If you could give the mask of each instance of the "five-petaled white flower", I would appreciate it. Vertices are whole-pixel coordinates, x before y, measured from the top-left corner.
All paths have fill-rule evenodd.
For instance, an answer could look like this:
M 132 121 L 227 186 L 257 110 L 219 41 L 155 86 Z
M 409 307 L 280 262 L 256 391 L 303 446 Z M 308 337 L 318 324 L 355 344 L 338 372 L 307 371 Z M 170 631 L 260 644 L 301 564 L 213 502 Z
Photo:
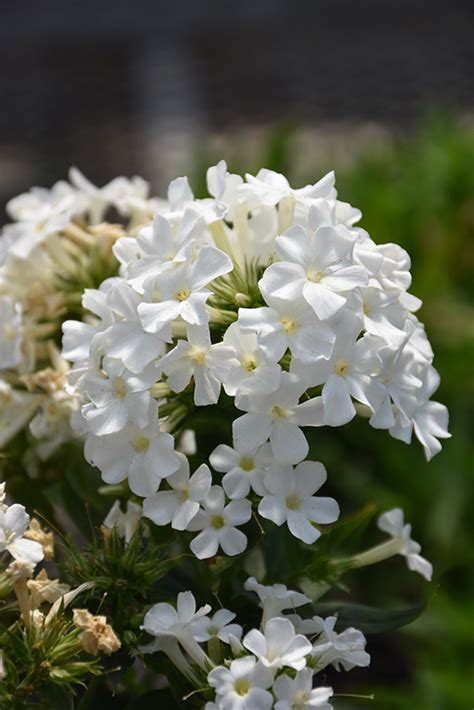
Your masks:
M 311 710 L 311 708 L 319 708 L 323 710 L 332 710 L 333 706 L 328 703 L 329 698 L 334 694 L 332 688 L 326 687 L 313 688 L 313 671 L 308 668 L 304 668 L 296 674 L 294 679 L 285 674 L 280 675 L 275 682 L 273 688 L 277 701 L 274 706 L 275 710 Z
M 291 533 L 309 545 L 313 543 L 322 535 L 313 523 L 326 524 L 334 522 L 339 518 L 339 506 L 333 498 L 325 497 L 315 497 L 314 493 L 326 482 L 327 475 L 324 466 L 320 463 L 309 461 L 304 461 L 295 468 L 279 466 L 270 467 L 265 476 L 265 484 L 269 492 L 259 503 L 258 511 L 261 516 L 270 520 L 279 526 L 286 522 Z
M 224 444 L 219 445 L 211 454 L 209 458 L 212 467 L 217 471 L 225 474 L 222 479 L 222 485 L 228 497 L 232 499 L 246 498 L 251 489 L 258 495 L 263 496 L 267 491 L 264 484 L 265 472 L 274 461 L 269 443 L 255 448 L 248 448 L 243 441 L 238 444 L 234 444 L 234 448 Z
M 312 645 L 306 637 L 300 634 L 296 634 L 294 626 L 287 618 L 276 617 L 271 619 L 264 625 L 263 632 L 256 629 L 250 630 L 243 639 L 242 644 L 261 661 L 263 665 L 276 670 L 286 666 L 300 671 L 306 664 L 306 657 L 311 653 Z
M 247 546 L 247 537 L 236 527 L 244 524 L 250 520 L 252 513 L 251 503 L 247 499 L 230 501 L 226 506 L 224 490 L 218 485 L 212 487 L 207 497 L 202 503 L 202 507 L 186 528 L 191 531 L 201 531 L 192 541 L 190 547 L 194 554 L 200 559 L 204 559 L 215 556 L 220 546 L 226 555 L 234 556 L 243 552 Z
M 273 697 L 268 690 L 273 684 L 273 674 L 270 669 L 263 664 L 258 662 L 253 656 L 245 656 L 245 657 L 233 660 L 228 668 L 224 666 L 218 666 L 211 671 L 208 676 L 209 685 L 216 689 L 217 699 L 217 707 L 223 710 L 270 710 L 273 705 Z
M 188 458 L 178 451 L 177 456 L 180 463 L 180 468 L 166 479 L 172 490 L 161 491 L 145 499 L 143 509 L 144 516 L 150 519 L 157 525 L 166 525 L 170 523 L 173 528 L 179 530 L 185 530 L 190 522 L 199 511 L 200 504 L 208 495 L 211 487 L 212 479 L 211 473 L 207 465 L 202 464 L 191 477 Z
M 212 638 L 216 638 L 225 643 L 230 643 L 230 636 L 240 640 L 242 633 L 242 628 L 239 624 L 231 623 L 236 616 L 236 614 L 226 609 L 219 609 L 212 617 L 204 616 L 194 621 L 191 626 L 194 637 L 199 643 L 207 642 Z
M 299 399 L 307 389 L 307 383 L 293 374 L 282 372 L 280 386 L 275 391 L 265 394 L 242 395 L 236 399 L 236 405 L 239 409 L 249 412 L 234 421 L 233 426 L 234 443 L 238 446 L 258 447 L 269 439 L 275 460 L 283 464 L 299 463 L 307 455 L 309 447 L 305 436 L 299 426 L 322 426 L 322 399 L 317 397 L 299 404 Z

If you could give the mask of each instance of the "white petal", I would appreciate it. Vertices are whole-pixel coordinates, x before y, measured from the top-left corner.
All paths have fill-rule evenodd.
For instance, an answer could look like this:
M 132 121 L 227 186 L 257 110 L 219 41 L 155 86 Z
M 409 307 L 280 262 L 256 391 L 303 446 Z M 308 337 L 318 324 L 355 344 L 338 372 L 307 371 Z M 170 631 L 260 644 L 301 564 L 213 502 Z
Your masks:
M 305 436 L 299 427 L 295 424 L 286 421 L 284 422 L 274 422 L 270 438 L 271 445 L 273 454 L 278 462 L 284 464 L 294 464 L 299 462 L 306 457 L 309 447 Z
M 330 426 L 340 426 L 352 420 L 356 413 L 356 411 L 351 399 L 347 385 L 343 377 L 336 375 L 331 375 L 328 379 L 323 388 L 322 393 L 324 408 L 324 418 L 326 423 Z
M 219 537 L 219 541 L 223 551 L 226 555 L 233 556 L 240 554 L 247 548 L 247 538 L 244 533 L 237 529 L 232 527 L 222 529 Z
M 290 510 L 287 513 L 287 522 L 289 530 L 293 535 L 307 544 L 312 544 L 320 537 L 321 533 L 313 526 L 302 512 Z

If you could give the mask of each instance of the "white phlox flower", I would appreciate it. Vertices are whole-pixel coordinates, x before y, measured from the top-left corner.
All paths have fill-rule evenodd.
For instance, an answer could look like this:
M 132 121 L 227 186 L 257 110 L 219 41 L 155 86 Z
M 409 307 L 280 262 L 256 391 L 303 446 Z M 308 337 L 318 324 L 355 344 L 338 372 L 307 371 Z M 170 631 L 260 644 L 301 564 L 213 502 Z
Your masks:
M 287 618 L 276 617 L 269 620 L 263 627 L 263 632 L 256 629 L 250 630 L 243 639 L 242 643 L 245 648 L 255 655 L 264 666 L 276 670 L 285 667 L 301 670 L 306 664 L 306 657 L 311 653 L 312 645 L 306 637 L 300 634 L 296 634 L 294 626 Z
M 365 650 L 366 640 L 362 632 L 354 628 L 347 628 L 339 634 L 334 630 L 337 622 L 337 616 L 332 616 L 325 619 L 315 616 L 310 619 L 301 620 L 296 626 L 299 631 L 310 637 L 314 638 L 312 654 L 316 662 L 316 668 L 318 672 L 331 663 L 337 671 L 341 666 L 347 671 L 355 667 L 367 667 L 370 662 L 370 656 Z
M 431 563 L 420 555 L 421 547 L 418 543 L 411 539 L 411 524 L 404 524 L 404 516 L 403 512 L 399 507 L 382 514 L 378 519 L 377 524 L 380 529 L 390 535 L 398 544 L 397 552 L 406 558 L 408 568 L 421 574 L 427 581 L 431 581 L 433 569 Z
M 161 430 L 158 422 L 156 402 L 151 401 L 147 410 L 149 424 L 140 429 L 130 422 L 121 431 L 102 436 L 89 434 L 86 439 L 84 453 L 88 462 L 99 468 L 104 481 L 111 484 L 119 483 L 127 479 L 132 492 L 140 496 L 151 496 L 158 490 L 161 480 L 174 473 L 179 467 L 180 463 L 174 449 L 174 436 Z
M 221 372 L 221 376 L 225 392 L 232 397 L 238 394 L 253 394 L 259 392 L 267 392 L 277 389 L 280 382 L 281 368 L 278 363 L 279 357 L 272 356 L 270 352 L 260 347 L 256 333 L 243 332 L 238 323 L 233 323 L 227 329 L 221 344 L 214 346 L 223 353 Z
M 309 448 L 306 438 L 299 426 L 319 426 L 323 425 L 322 408 L 322 401 L 319 396 L 299 404 L 299 400 L 307 388 L 307 384 L 294 374 L 282 372 L 280 386 L 274 391 L 267 394 L 244 395 L 237 397 L 236 406 L 247 413 L 235 420 L 233 424 L 234 443 L 239 446 L 244 443 L 250 447 L 256 447 L 270 440 L 273 455 L 277 461 L 283 464 L 299 463 L 307 455 Z
M 88 429 L 97 436 L 101 436 L 118 432 L 124 428 L 128 422 L 140 429 L 145 427 L 149 420 L 148 409 L 151 399 L 149 389 L 159 376 L 159 371 L 154 365 L 150 365 L 139 375 L 128 371 L 120 360 L 113 358 L 102 358 L 100 374 L 90 372 L 84 375 L 82 382 L 82 389 L 90 401 L 82 407 L 82 415 L 87 424 Z
M 194 638 L 200 643 L 208 642 L 211 638 L 216 638 L 227 644 L 230 642 L 230 635 L 239 640 L 243 632 L 242 628 L 239 624 L 231 623 L 235 618 L 236 614 L 226 609 L 219 609 L 212 617 L 204 616 L 194 621 L 191 626 Z
M 258 661 L 252 656 L 245 657 L 233 660 L 228 668 L 224 666 L 218 666 L 211 671 L 208 676 L 209 685 L 216 689 L 216 707 L 223 710 L 270 710 L 273 706 L 273 697 L 269 690 L 273 683 L 273 673 L 268 667 Z
M 333 706 L 328 703 L 329 698 L 334 694 L 332 688 L 326 687 L 313 688 L 313 671 L 308 668 L 304 668 L 296 674 L 294 679 L 284 674 L 279 676 L 275 682 L 273 688 L 277 701 L 274 706 L 275 710 L 303 710 L 317 707 L 323 710 L 332 710 Z
M 334 331 L 328 324 L 319 320 L 312 309 L 303 300 L 289 301 L 278 298 L 270 294 L 265 294 L 264 298 L 269 307 L 257 308 L 240 308 L 238 323 L 242 332 L 256 332 L 259 346 L 268 356 L 276 361 L 281 359 L 289 348 L 294 357 L 304 363 L 309 363 L 321 357 L 327 360 L 331 355 L 335 339 Z
M 263 621 L 276 617 L 281 616 L 284 610 L 295 609 L 311 602 L 311 598 L 300 592 L 288 589 L 285 585 L 281 584 L 265 585 L 258 583 L 254 577 L 249 577 L 243 585 L 246 590 L 255 592 L 258 596 L 260 601 L 259 604 L 263 611 Z
M 268 468 L 274 461 L 270 445 L 266 444 L 253 448 L 249 448 L 242 442 L 238 444 L 234 443 L 234 448 L 224 444 L 219 445 L 211 454 L 209 458 L 210 463 L 214 470 L 225 474 L 222 479 L 222 485 L 228 497 L 232 499 L 246 498 L 252 489 L 257 495 L 264 496 L 267 492 L 264 483 L 265 474 Z
M 245 499 L 231 501 L 226 506 L 224 490 L 216 485 L 211 487 L 209 494 L 203 502 L 201 508 L 188 525 L 187 529 L 191 531 L 201 531 L 192 541 L 190 547 L 194 554 L 200 559 L 205 559 L 215 556 L 220 546 L 226 555 L 234 556 L 243 552 L 247 546 L 247 536 L 236 527 L 246 523 L 251 519 L 252 509 L 250 502 Z
M 390 433 L 393 437 L 401 440 L 406 443 L 410 443 L 413 431 L 423 446 L 426 458 L 428 462 L 442 447 L 439 439 L 451 438 L 451 434 L 448 431 L 448 421 L 449 417 L 447 407 L 438 402 L 434 402 L 430 399 L 439 386 L 440 379 L 439 374 L 433 367 L 428 366 L 423 376 L 422 385 L 416 392 L 416 398 L 407 423 L 407 417 L 401 409 L 396 409 L 393 423 L 390 429 Z
M 192 625 L 195 621 L 209 613 L 211 607 L 207 604 L 197 609 L 195 599 L 191 591 L 178 593 L 176 609 L 169 603 L 159 603 L 154 605 L 146 614 L 141 628 L 158 640 L 171 641 L 177 641 L 197 664 L 203 667 L 211 662 L 193 637 Z M 174 643 L 161 648 L 169 653 L 173 661 Z
M 320 320 L 326 320 L 336 314 L 345 304 L 347 300 L 344 294 L 359 286 L 367 285 L 367 272 L 361 267 L 353 265 L 351 258 L 353 243 L 348 232 L 347 236 L 342 226 L 335 228 L 328 226 L 321 226 L 313 236 L 301 226 L 294 226 L 276 240 L 278 254 L 281 261 L 268 267 L 263 277 L 260 287 L 263 293 L 269 293 L 285 300 L 293 300 L 304 298 Z
M 259 515 L 272 521 L 279 526 L 286 522 L 291 533 L 299 539 L 308 544 L 312 544 L 319 538 L 321 533 L 315 524 L 328 524 L 336 521 L 339 516 L 339 506 L 333 498 L 325 497 L 317 497 L 313 495 L 323 485 L 327 477 L 326 470 L 322 464 L 310 461 L 304 461 L 294 468 L 290 467 L 276 466 L 270 467 L 265 476 L 265 485 L 269 492 L 260 502 L 258 508 Z
M 209 316 L 205 307 L 206 302 L 213 290 L 206 290 L 213 280 L 231 271 L 233 267 L 232 262 L 228 256 L 220 250 L 210 246 L 203 246 L 198 255 L 196 261 L 192 262 L 190 256 L 172 271 L 162 274 L 159 283 L 159 302 L 154 301 L 154 286 L 148 285 L 145 291 L 145 301 L 138 306 L 138 311 L 143 326 L 146 332 L 157 333 L 171 321 L 179 317 L 191 325 L 202 325 L 208 322 Z
M 146 498 L 143 505 L 143 514 L 157 525 L 165 525 L 170 524 L 175 529 L 184 531 L 200 509 L 200 505 L 208 496 L 211 488 L 212 476 L 208 467 L 203 463 L 191 477 L 188 459 L 182 453 L 176 453 L 180 466 L 176 472 L 167 477 L 166 481 L 172 490 L 162 490 L 154 495 Z
M 24 535 L 28 528 L 30 523 L 30 517 L 26 512 L 24 506 L 18 504 L 14 504 L 8 507 L 0 506 L 0 553 L 6 551 L 16 560 L 23 560 L 34 565 L 42 560 L 44 556 L 43 548 L 41 544 L 35 541 L 25 538 Z
M 222 373 L 228 369 L 228 361 L 234 352 L 230 347 L 223 345 L 212 346 L 208 329 L 206 325 L 198 326 L 187 325 L 187 340 L 178 340 L 176 347 L 159 360 L 159 367 L 167 376 L 167 382 L 173 392 L 179 393 L 185 389 L 193 377 L 194 381 L 194 401 L 197 406 L 203 406 L 217 403 L 221 389 Z
M 374 376 L 379 372 L 381 365 L 378 351 L 381 344 L 377 337 L 366 334 L 362 338 L 358 338 L 361 331 L 361 322 L 358 317 L 349 311 L 340 314 L 338 318 L 336 339 L 331 357 L 327 360 L 320 359 L 305 367 L 296 361 L 293 367 L 294 372 L 307 379 L 307 383 L 313 386 L 323 385 L 322 400 L 324 411 L 323 417 L 324 423 L 330 426 L 340 426 L 352 420 L 357 413 L 351 397 L 364 404 L 373 412 L 379 408 L 384 398 L 384 389 Z

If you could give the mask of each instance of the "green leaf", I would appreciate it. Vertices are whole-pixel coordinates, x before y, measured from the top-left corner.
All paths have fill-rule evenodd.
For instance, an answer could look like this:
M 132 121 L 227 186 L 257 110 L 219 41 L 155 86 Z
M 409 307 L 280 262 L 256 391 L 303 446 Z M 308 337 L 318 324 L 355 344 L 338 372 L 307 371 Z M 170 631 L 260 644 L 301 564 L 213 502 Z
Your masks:
M 337 626 L 339 630 L 352 626 L 367 634 L 385 633 L 410 624 L 420 616 L 426 608 L 427 602 L 403 609 L 383 609 L 359 604 L 347 603 L 330 602 L 313 604 L 313 609 L 316 614 L 323 617 L 332 616 L 338 616 Z

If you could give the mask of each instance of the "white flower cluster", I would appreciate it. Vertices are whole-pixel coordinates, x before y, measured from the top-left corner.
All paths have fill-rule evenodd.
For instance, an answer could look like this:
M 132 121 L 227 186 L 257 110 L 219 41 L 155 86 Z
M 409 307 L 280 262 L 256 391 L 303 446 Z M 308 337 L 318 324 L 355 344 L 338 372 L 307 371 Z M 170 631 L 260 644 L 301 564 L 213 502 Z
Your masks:
M 78 399 L 64 391 L 64 377 L 69 366 L 60 357 L 57 349 L 60 324 L 68 310 L 68 298 L 77 307 L 83 288 L 81 282 L 90 283 L 94 256 L 99 259 L 99 271 L 107 261 L 107 253 L 116 237 L 124 233 L 120 225 L 101 224 L 111 209 L 123 220 L 128 233 L 149 222 L 155 212 L 165 208 L 162 200 L 148 198 L 149 187 L 143 179 L 118 177 L 100 189 L 96 187 L 74 168 L 70 169 L 70 182 L 59 181 L 51 189 L 35 188 L 10 200 L 5 209 L 14 221 L 3 228 L 0 237 L 0 447 L 5 446 L 26 424 L 35 438 L 42 441 L 36 449 L 41 459 L 47 458 L 56 447 L 73 436 L 68 421 L 78 405 Z M 70 292 L 77 280 L 78 293 Z
M 74 217 L 85 217 L 90 224 L 98 224 L 103 221 L 108 211 L 112 208 L 116 210 L 120 216 L 126 218 L 130 229 L 149 220 L 153 214 L 163 208 L 163 201 L 155 198 L 149 198 L 149 184 L 139 176 L 131 179 L 117 177 L 101 188 L 96 187 L 76 168 L 72 167 L 69 172 L 70 182 L 62 180 L 55 183 L 51 189 L 34 187 L 28 192 L 11 199 L 6 206 L 7 213 L 14 221 L 3 228 L 0 243 L 0 263 L 14 258 L 27 259 L 50 236 L 62 231 Z M 37 251 L 35 257 L 40 258 Z
M 368 416 L 371 426 L 388 430 L 395 437 L 409 443 L 414 430 L 429 458 L 441 448 L 438 439 L 448 437 L 446 407 L 430 400 L 439 380 L 424 328 L 414 314 L 421 302 L 407 292 L 411 282 L 409 255 L 395 244 L 378 245 L 356 224 L 361 212 L 338 200 L 332 173 L 303 189 L 292 189 L 282 175 L 264 169 L 255 177 L 229 174 L 223 160 L 207 172 L 210 199 L 195 199 L 186 178 L 173 180 L 168 191 L 168 208 L 134 236 L 118 238 L 113 250 L 120 263 L 120 276 L 105 280 L 98 290 L 85 290 L 83 305 L 91 314 L 88 322 L 64 322 L 63 357 L 73 363 L 68 389 L 83 402 L 73 420 L 76 430 L 85 437 L 85 457 L 100 469 L 105 482 L 116 484 L 127 479 L 132 492 L 145 498 L 144 514 L 160 525 L 171 524 L 174 529 L 200 531 L 191 546 L 199 558 L 214 556 L 220 546 L 227 555 L 239 554 L 246 548 L 246 537 L 237 527 L 250 520 L 254 498 L 259 514 L 279 525 L 286 523 L 293 535 L 310 544 L 320 535 L 314 524 L 332 523 L 339 515 L 335 500 L 314 496 L 327 477 L 321 464 L 305 460 L 309 451 L 305 427 L 342 426 L 358 413 Z M 233 447 L 219 445 L 210 458 L 212 468 L 224 477 L 217 479 L 205 464 L 191 475 L 185 456 L 176 453 L 174 438 L 195 408 L 218 403 L 217 415 L 233 418 Z
M 283 612 L 308 604 L 311 600 L 302 593 L 290 590 L 283 585 L 264 586 L 251 577 L 245 584 L 246 589 L 258 595 L 263 612 L 261 626 L 244 633 L 242 627 L 234 622 L 235 614 L 225 609 L 218 610 L 211 618 L 209 604 L 197 610 L 195 600 L 191 592 L 179 593 L 176 608 L 167 603 L 156 604 L 146 614 L 142 628 L 155 639 L 141 651 L 150 653 L 160 651 L 166 653 L 179 670 L 192 681 L 196 681 L 196 666 L 206 671 L 209 686 L 215 693 L 215 700 L 206 704 L 206 710 L 264 710 L 320 707 L 330 710 L 329 699 L 334 693 L 329 687 L 313 687 L 313 676 L 332 664 L 337 670 L 368 666 L 371 657 L 365 650 L 366 639 L 361 632 L 350 627 L 339 633 L 335 632 L 336 617 L 323 618 L 316 616 L 304 620 L 298 615 L 285 616 Z M 222 663 L 215 663 L 202 647 L 203 642 L 226 660 Z

